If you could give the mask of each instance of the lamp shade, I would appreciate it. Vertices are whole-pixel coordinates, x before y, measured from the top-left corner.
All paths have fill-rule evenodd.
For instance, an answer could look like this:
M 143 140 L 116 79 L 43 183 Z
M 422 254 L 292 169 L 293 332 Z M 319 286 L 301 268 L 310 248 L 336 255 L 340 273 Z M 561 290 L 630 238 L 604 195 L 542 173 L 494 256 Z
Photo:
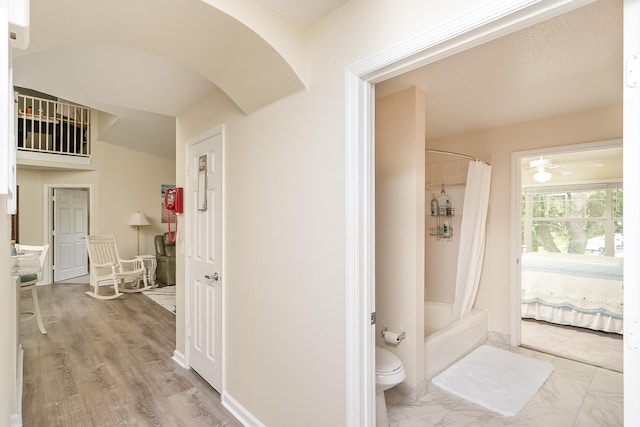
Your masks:
M 145 215 L 145 214 L 138 211 L 132 214 L 127 223 L 127 225 L 134 226 L 141 226 L 150 225 L 150 224 Z

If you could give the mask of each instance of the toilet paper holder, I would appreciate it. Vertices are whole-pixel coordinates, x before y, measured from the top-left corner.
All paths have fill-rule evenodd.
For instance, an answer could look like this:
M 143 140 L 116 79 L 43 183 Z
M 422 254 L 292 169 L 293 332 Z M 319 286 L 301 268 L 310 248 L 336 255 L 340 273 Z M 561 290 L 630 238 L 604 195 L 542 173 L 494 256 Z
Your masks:
M 384 328 L 381 332 L 382 337 L 384 338 L 385 342 L 394 344 L 398 344 L 398 343 L 406 338 L 406 335 L 404 331 L 399 334 L 394 333 L 389 331 L 388 327 L 384 327 Z

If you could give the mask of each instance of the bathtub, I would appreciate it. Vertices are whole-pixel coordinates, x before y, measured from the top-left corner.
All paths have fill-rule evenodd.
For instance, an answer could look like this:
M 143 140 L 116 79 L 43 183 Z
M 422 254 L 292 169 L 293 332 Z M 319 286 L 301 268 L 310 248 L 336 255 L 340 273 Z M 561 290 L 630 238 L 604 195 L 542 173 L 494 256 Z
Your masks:
M 424 313 L 425 333 L 425 376 L 428 381 L 487 340 L 488 314 L 486 310 L 475 308 L 460 320 L 450 323 L 452 304 L 429 301 L 425 301 Z

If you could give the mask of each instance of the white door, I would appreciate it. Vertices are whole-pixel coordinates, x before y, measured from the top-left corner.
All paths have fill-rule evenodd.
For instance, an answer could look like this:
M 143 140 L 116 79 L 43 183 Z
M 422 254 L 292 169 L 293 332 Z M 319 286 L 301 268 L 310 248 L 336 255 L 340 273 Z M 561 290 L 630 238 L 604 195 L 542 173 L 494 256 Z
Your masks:
M 189 224 L 187 240 L 187 269 L 189 312 L 189 359 L 191 367 L 217 390 L 221 393 L 222 379 L 222 288 L 223 284 L 222 263 L 222 133 L 217 132 L 189 146 L 186 197 L 185 211 L 189 217 Z
M 624 200 L 625 218 L 633 218 L 625 223 L 625 256 L 633 261 L 640 253 L 640 203 L 637 194 L 640 183 L 640 171 L 637 166 L 640 154 L 640 82 L 640 0 L 624 0 L 624 55 L 625 69 L 623 119 L 624 179 L 625 191 Z M 640 407 L 637 403 L 640 397 L 640 329 L 640 267 L 637 262 L 624 263 L 624 328 L 624 425 L 640 425 Z
M 87 190 L 61 189 L 55 188 L 54 193 L 54 280 L 56 282 L 88 274 L 88 266 L 86 246 L 84 238 L 87 234 L 88 220 L 88 203 Z

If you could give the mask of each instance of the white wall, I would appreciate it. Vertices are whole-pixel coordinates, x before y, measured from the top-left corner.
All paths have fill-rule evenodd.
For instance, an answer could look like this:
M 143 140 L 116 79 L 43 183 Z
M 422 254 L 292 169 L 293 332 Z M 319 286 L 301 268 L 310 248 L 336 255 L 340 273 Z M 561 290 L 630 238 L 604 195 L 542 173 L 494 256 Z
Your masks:
M 376 100 L 376 175 L 375 179 L 376 197 L 375 213 L 376 259 L 375 273 L 376 345 L 386 348 L 397 355 L 402 361 L 407 376 L 404 382 L 412 397 L 416 398 L 418 385 L 424 382 L 424 317 L 425 207 L 424 185 L 425 179 L 424 151 L 425 147 L 425 93 L 421 90 L 413 88 Z M 407 338 L 396 345 L 384 343 L 380 334 L 385 327 L 396 333 L 406 332 Z

